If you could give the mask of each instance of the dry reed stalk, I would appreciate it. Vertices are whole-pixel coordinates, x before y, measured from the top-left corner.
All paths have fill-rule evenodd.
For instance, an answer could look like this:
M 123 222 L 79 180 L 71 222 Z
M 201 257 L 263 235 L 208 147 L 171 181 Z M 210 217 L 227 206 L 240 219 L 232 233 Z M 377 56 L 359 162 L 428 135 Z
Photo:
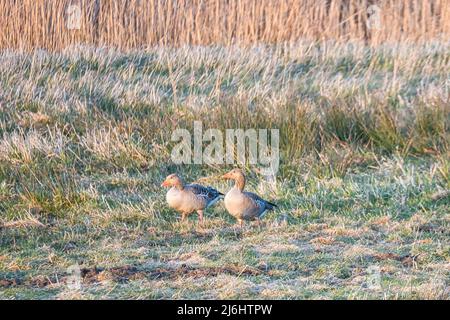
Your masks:
M 38 48 L 57 50 L 65 48 L 70 45 L 80 43 L 115 46 L 124 49 L 160 45 L 180 46 L 187 44 L 195 45 L 228 44 L 250 45 L 256 43 L 275 43 L 295 41 L 300 39 L 319 40 L 335 39 L 344 40 L 363 40 L 370 44 L 376 44 L 387 41 L 418 41 L 442 37 L 447 40 L 450 35 L 450 7 L 447 0 L 243 0 L 131 0 L 121 1 L 99 0 L 0 0 L 0 48 L 18 48 L 28 50 Z M 78 6 L 81 10 L 80 30 L 71 30 L 67 29 L 68 9 L 71 5 Z M 379 12 L 379 28 L 367 28 L 367 22 L 370 16 Z

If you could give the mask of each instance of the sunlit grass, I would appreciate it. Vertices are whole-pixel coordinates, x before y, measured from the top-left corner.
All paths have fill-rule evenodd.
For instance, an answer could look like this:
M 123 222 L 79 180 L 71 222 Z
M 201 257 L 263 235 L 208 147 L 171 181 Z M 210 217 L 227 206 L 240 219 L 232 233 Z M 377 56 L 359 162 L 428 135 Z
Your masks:
M 0 57 L 0 298 L 300 298 L 345 298 L 358 299 L 449 298 L 449 193 L 450 185 L 449 128 L 448 43 L 368 47 L 358 44 L 300 43 L 283 52 L 275 47 L 236 48 L 210 47 L 159 48 L 125 53 L 111 49 L 77 48 L 59 54 L 39 51 L 32 54 L 1 52 Z M 274 183 L 266 181 L 255 167 L 247 166 L 248 188 L 279 204 L 279 209 L 265 217 L 262 229 L 251 224 L 240 230 L 221 204 L 208 210 L 204 226 L 199 226 L 194 217 L 184 224 L 166 205 L 160 183 L 167 174 L 178 171 L 188 182 L 203 179 L 223 192 L 230 186 L 217 178 L 227 166 L 175 165 L 170 160 L 172 130 L 179 128 L 191 128 L 197 119 L 207 128 L 279 128 L 281 165 Z M 77 263 L 91 272 L 96 265 L 101 270 L 86 278 L 80 291 L 70 291 L 66 285 L 67 268 Z M 369 269 L 377 265 L 381 274 L 381 288 L 368 287 Z

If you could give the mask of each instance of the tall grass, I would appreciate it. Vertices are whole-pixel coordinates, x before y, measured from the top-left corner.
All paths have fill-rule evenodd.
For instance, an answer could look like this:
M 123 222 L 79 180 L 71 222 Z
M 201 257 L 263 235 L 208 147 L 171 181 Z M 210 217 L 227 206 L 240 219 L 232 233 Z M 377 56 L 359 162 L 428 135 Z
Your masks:
M 30 166 L 38 160 L 51 160 L 62 166 L 74 167 L 81 172 L 115 172 L 125 168 L 136 170 L 170 163 L 170 136 L 174 129 L 191 128 L 194 121 L 201 120 L 205 129 L 252 128 L 280 128 L 281 165 L 288 170 L 290 166 L 325 164 L 333 175 L 344 175 L 349 167 L 368 162 L 369 155 L 436 156 L 448 157 L 450 124 L 449 77 L 449 43 L 400 44 L 371 47 L 355 43 L 320 43 L 301 42 L 291 46 L 215 47 L 152 48 L 127 52 L 108 48 L 80 47 L 60 52 L 43 52 L 23 53 L 4 51 L 0 55 L 0 179 L 4 164 L 4 178 L 11 176 L 10 166 Z M 334 164 L 342 167 L 330 168 Z
M 296 41 L 300 39 L 317 40 L 337 39 L 346 40 L 353 39 L 375 44 L 387 41 L 409 40 L 416 41 L 438 37 L 448 38 L 450 34 L 450 7 L 447 0 L 238 0 L 234 1 L 216 0 L 130 0 L 120 1 L 98 0 L 55 0 L 51 1 L 37 0 L 0 0 L 0 48 L 14 48 L 31 49 L 35 48 L 60 49 L 76 43 L 116 46 L 124 49 L 157 45 L 169 45 L 178 46 L 186 44 L 200 45 L 217 44 L 235 44 L 274 43 Z M 68 7 L 74 5 L 81 7 L 81 20 L 80 29 L 71 30 L 67 28 L 68 16 Z M 379 12 L 379 25 L 368 29 L 367 21 L 373 18 Z M 379 9 L 373 9 L 372 5 L 376 5 Z

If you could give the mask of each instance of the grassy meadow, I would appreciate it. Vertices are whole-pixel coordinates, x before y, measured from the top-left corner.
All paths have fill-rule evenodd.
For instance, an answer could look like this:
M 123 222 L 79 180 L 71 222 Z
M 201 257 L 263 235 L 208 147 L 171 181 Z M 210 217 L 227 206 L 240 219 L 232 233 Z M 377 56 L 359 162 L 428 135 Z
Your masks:
M 162 299 L 196 298 L 245 299 L 450 299 L 450 162 L 449 152 L 450 100 L 450 43 L 441 41 L 418 43 L 401 42 L 368 46 L 360 42 L 320 42 L 300 41 L 290 44 L 242 46 L 163 46 L 125 51 L 91 46 L 74 46 L 57 52 L 5 50 L 0 52 L 0 299 Z M 199 181 L 227 192 L 231 185 L 217 177 L 233 166 L 176 165 L 171 162 L 172 131 L 179 128 L 192 129 L 194 120 L 202 121 L 204 128 L 278 128 L 280 132 L 280 169 L 274 182 L 263 179 L 257 167 L 247 166 L 248 188 L 277 203 L 279 208 L 265 217 L 261 228 L 249 222 L 242 230 L 220 203 L 206 212 L 204 225 L 198 225 L 195 214 L 186 222 L 165 204 L 165 191 L 160 185 L 166 175 L 177 171 L 188 181 Z M 81 268 L 82 287 L 76 291 L 67 285 L 70 267 L 76 264 Z M 371 286 L 375 271 L 379 283 Z

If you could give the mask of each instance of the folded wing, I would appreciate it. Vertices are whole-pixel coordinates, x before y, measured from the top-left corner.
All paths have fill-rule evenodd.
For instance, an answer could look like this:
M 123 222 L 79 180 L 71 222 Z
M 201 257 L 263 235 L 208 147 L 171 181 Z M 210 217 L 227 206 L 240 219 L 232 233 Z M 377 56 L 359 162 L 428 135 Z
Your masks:
M 208 186 L 208 187 L 196 184 L 190 184 L 185 187 L 186 188 L 190 191 L 197 197 L 203 199 L 206 203 L 208 207 L 223 197 L 224 194 L 213 188 Z
M 264 215 L 267 211 L 272 210 L 276 207 L 277 207 L 277 205 L 263 199 L 259 196 L 251 192 L 244 192 L 245 195 L 250 199 L 251 199 L 254 204 L 258 207 L 259 215 L 260 216 Z

